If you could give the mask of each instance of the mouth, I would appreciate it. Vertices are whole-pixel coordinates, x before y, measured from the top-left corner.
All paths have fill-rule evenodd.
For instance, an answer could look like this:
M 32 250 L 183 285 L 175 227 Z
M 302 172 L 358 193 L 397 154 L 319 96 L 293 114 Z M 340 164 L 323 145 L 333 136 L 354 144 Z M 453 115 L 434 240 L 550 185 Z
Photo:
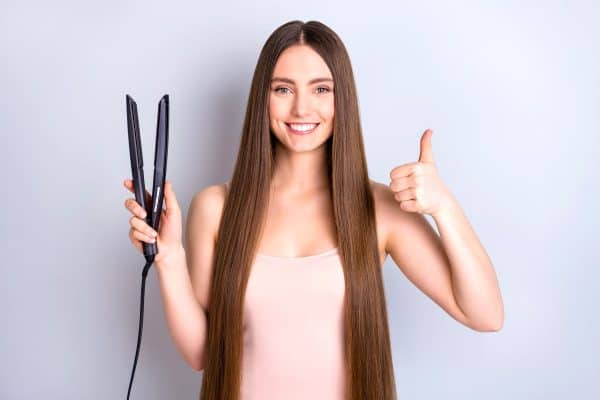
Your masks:
M 306 135 L 311 133 L 318 127 L 319 123 L 304 123 L 300 124 L 292 123 L 285 123 L 286 126 L 288 131 L 289 132 L 295 135 Z

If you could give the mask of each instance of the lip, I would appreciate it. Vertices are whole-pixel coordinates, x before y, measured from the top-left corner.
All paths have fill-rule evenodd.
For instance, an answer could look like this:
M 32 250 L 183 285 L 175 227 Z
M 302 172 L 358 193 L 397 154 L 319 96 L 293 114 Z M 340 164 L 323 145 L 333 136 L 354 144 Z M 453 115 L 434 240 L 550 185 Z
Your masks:
M 307 135 L 315 131 L 317 127 L 321 124 L 320 123 L 316 123 L 316 125 L 312 130 L 303 132 L 299 131 L 296 131 L 292 129 L 289 123 L 285 123 L 286 126 L 289 133 L 302 136 L 303 135 Z

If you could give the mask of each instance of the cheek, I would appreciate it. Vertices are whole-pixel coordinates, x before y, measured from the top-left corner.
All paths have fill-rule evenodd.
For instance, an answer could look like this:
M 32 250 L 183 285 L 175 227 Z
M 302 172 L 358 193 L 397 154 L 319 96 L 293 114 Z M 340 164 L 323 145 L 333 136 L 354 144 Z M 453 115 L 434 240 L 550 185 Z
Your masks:
M 334 108 L 333 103 L 331 104 L 329 106 L 329 104 L 325 107 L 324 108 L 322 113 L 323 117 L 324 117 L 332 122 L 333 122 L 334 116 Z
M 275 119 L 281 119 L 281 117 L 284 117 L 286 112 L 286 108 L 285 103 L 276 99 L 271 98 L 269 102 L 268 109 L 270 118 Z

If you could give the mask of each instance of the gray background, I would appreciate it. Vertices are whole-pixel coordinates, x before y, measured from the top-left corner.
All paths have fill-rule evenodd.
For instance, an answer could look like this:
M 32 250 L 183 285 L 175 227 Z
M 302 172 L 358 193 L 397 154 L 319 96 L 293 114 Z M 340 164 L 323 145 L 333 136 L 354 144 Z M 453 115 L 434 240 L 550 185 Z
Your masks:
M 425 2 L 351 5 L 341 0 L 285 3 L 272 0 L 253 5 L 248 2 L 47 2 L 2 2 L 0 13 L 0 113 L 2 198 L 0 299 L 2 319 L 0 331 L 0 399 L 125 399 L 137 338 L 142 258 L 127 239 L 129 213 L 122 204 L 130 196 L 121 183 L 130 176 L 124 97 L 129 92 L 138 102 L 147 182 L 151 180 L 157 100 L 166 92 L 171 96 L 171 136 L 168 173 L 185 216 L 192 196 L 203 187 L 230 179 L 252 74 L 261 47 L 274 28 L 291 19 L 320 20 L 336 30 L 346 45 L 355 69 L 370 177 L 387 184 L 392 167 L 418 160 L 420 136 L 427 127 L 434 128 L 433 150 L 440 174 L 461 204 L 496 267 L 505 304 L 505 325 L 499 333 L 478 333 L 458 323 L 410 283 L 389 257 L 384 270 L 398 394 L 401 399 L 600 399 L 599 366 L 598 288 L 597 209 L 600 105 L 599 6 L 591 2 Z M 197 399 L 202 375 L 188 367 L 178 353 L 168 333 L 155 272 L 151 268 L 147 283 L 144 334 L 132 395 L 136 399 Z

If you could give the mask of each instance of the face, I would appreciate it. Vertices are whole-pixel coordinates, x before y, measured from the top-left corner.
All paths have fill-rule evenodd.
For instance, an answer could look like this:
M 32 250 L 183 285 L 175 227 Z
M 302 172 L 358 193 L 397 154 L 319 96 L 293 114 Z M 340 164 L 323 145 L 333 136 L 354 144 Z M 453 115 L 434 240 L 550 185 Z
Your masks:
M 319 147 L 332 135 L 334 116 L 334 90 L 332 74 L 324 60 L 312 49 L 306 45 L 294 45 L 282 52 L 275 66 L 270 86 L 269 105 L 269 115 L 271 131 L 284 146 L 291 150 L 298 151 L 309 151 Z

